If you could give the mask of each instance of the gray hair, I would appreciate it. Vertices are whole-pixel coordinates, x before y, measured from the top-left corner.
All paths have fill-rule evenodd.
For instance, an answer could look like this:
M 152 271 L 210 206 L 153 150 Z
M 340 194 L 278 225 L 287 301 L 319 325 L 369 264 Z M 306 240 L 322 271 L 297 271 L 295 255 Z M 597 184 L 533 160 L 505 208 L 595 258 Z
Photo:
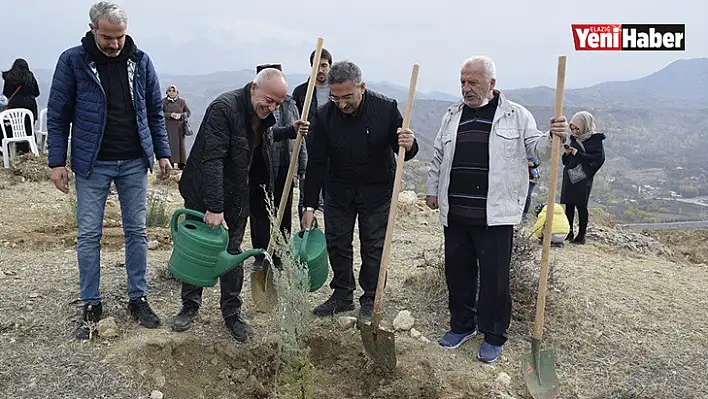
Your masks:
M 104 19 L 109 21 L 122 23 L 127 25 L 128 21 L 127 14 L 117 5 L 113 3 L 105 1 L 101 1 L 92 5 L 89 12 L 90 21 L 96 30 L 98 26 L 99 19 Z
M 275 68 L 265 68 L 258 73 L 254 79 L 253 82 L 257 87 L 261 87 L 267 82 L 274 78 L 278 77 L 285 81 L 286 81 L 285 76 L 281 71 Z
M 360 85 L 362 82 L 362 71 L 357 65 L 350 61 L 345 60 L 334 63 L 331 67 L 328 77 L 328 84 L 336 84 L 343 83 L 347 81 L 352 81 L 356 85 Z
M 476 64 L 481 63 L 484 68 L 487 81 L 491 82 L 492 79 L 496 79 L 496 69 L 494 61 L 490 57 L 479 55 L 481 56 L 474 56 L 467 59 L 462 63 L 461 69 L 468 67 L 474 66 Z

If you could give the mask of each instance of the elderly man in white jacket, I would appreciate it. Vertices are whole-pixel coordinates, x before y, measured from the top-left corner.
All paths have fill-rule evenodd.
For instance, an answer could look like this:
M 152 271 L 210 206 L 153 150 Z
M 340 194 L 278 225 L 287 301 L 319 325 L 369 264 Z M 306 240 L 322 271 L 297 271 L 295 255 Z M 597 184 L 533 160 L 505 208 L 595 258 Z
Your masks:
M 489 57 L 478 56 L 466 59 L 461 68 L 461 86 L 463 99 L 450 107 L 443 117 L 440 129 L 436 137 L 427 186 L 427 203 L 430 208 L 439 209 L 445 237 L 445 273 L 449 292 L 450 328 L 439 341 L 441 345 L 450 349 L 456 348 L 479 332 L 485 335 L 477 358 L 488 363 L 497 360 L 506 341 L 511 314 L 511 299 L 509 289 L 509 270 L 512 247 L 513 225 L 520 223 L 528 189 L 527 155 L 543 161 L 551 157 L 553 134 L 565 140 L 569 128 L 565 117 L 551 119 L 550 133 L 539 131 L 532 115 L 527 109 L 505 98 L 501 91 L 495 90 L 496 72 L 494 63 Z M 480 278 L 479 301 L 476 297 L 478 261 Z

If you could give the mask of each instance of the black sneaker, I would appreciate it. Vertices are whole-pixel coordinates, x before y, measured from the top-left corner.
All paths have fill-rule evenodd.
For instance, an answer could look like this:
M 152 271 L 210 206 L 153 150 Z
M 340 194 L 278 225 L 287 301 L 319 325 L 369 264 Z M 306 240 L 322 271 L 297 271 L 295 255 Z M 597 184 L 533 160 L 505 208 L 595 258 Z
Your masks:
M 332 295 L 327 301 L 322 304 L 318 306 L 312 311 L 315 316 L 322 317 L 331 316 L 337 313 L 354 310 L 355 308 L 354 304 L 352 299 L 343 299 L 334 295 Z
M 576 236 L 571 242 L 573 244 L 585 245 L 586 241 L 584 236 Z
M 186 305 L 183 305 L 180 311 L 176 316 L 174 321 L 173 326 L 174 331 L 181 332 L 188 330 L 191 326 L 192 323 L 198 314 L 198 307 Z
M 102 304 L 100 303 L 96 305 L 84 304 L 82 319 L 77 322 L 77 326 L 74 332 L 75 338 L 79 340 L 87 340 L 91 338 L 92 328 L 92 324 L 96 323 L 101 320 L 102 312 Z
M 361 326 L 372 322 L 372 318 L 374 303 L 374 299 L 369 297 L 365 297 L 360 300 L 360 308 L 359 312 L 357 316 L 357 327 L 361 329 Z
M 129 312 L 133 318 L 139 322 L 143 326 L 147 328 L 157 328 L 160 324 L 160 320 L 158 316 L 153 312 L 148 303 L 146 297 L 143 296 L 135 300 L 130 300 L 128 307 Z
M 252 330 L 250 326 L 242 319 L 240 315 L 236 315 L 224 319 L 226 326 L 232 335 L 237 341 L 241 342 L 245 342 L 249 340 L 252 334 Z
M 571 241 L 574 240 L 575 237 L 573 232 L 571 230 L 567 235 L 565 240 L 567 241 Z

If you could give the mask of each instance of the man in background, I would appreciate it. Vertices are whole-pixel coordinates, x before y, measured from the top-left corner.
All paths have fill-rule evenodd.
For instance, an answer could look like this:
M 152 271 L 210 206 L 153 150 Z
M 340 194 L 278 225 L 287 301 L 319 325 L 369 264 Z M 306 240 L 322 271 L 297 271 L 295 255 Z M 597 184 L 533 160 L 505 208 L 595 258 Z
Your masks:
M 332 64 L 332 56 L 330 52 L 323 48 L 321 52 L 320 61 L 316 77 L 315 88 L 312 98 L 307 120 L 311 121 L 318 109 L 324 106 L 329 102 L 330 90 L 328 81 L 328 77 Z M 309 77 L 306 82 L 302 83 L 293 90 L 293 98 L 297 105 L 300 114 L 302 114 L 308 85 L 309 85 Z M 300 196 L 298 206 L 298 214 L 301 220 L 304 206 L 304 175 L 298 175 Z M 323 185 L 319 195 L 319 203 L 317 208 L 321 208 L 324 204 L 324 193 L 325 189 Z M 311 67 L 313 66 L 316 50 L 311 53 L 309 58 Z

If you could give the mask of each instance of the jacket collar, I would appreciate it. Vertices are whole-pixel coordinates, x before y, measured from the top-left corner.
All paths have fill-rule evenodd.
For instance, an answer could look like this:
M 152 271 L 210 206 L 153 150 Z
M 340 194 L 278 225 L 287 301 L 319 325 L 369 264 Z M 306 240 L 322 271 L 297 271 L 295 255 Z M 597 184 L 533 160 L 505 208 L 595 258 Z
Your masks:
M 244 100 L 243 104 L 242 104 L 246 112 L 246 118 L 249 125 L 252 123 L 254 117 L 258 117 L 256 113 L 252 104 L 250 91 L 251 91 L 252 82 L 249 82 L 241 89 Z M 274 116 L 271 112 L 264 120 L 266 130 L 271 126 L 275 125 L 276 121 Z
M 494 89 L 493 91 L 496 96 L 497 94 L 499 98 L 498 105 L 498 109 L 503 112 L 507 112 L 512 110 L 511 105 L 508 99 L 504 95 L 500 90 Z M 464 107 L 464 103 L 462 99 L 460 99 L 449 107 L 448 110 L 453 115 L 462 111 Z

